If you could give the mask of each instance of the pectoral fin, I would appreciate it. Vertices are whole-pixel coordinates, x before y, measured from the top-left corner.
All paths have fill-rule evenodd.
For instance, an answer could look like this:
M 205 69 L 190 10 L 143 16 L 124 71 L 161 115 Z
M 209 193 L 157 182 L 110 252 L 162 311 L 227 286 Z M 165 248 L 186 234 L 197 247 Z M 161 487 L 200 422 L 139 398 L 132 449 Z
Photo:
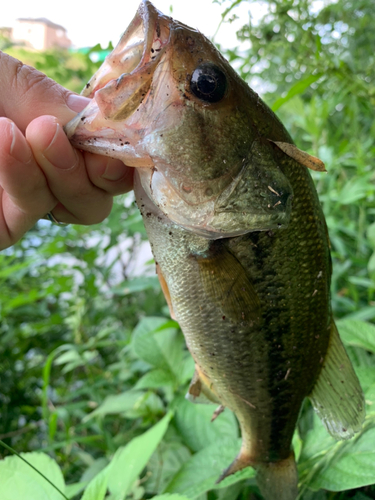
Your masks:
M 315 410 L 330 434 L 337 439 L 348 439 L 361 430 L 362 425 L 365 415 L 365 403 L 361 387 L 338 333 L 336 326 L 332 320 L 330 342 L 321 372 L 319 377 L 310 396 L 310 399 Z
M 312 170 L 317 171 L 326 172 L 325 164 L 320 159 L 305 152 L 299 149 L 293 144 L 283 142 L 273 141 L 269 140 L 272 142 L 280 149 L 286 154 L 302 165 Z
M 197 365 L 194 374 L 190 384 L 188 392 L 186 395 L 186 399 L 193 403 L 200 404 L 210 404 L 221 405 L 220 401 L 218 397 L 214 391 L 208 379 L 204 377 L 202 373 L 201 374 Z
M 173 310 L 171 298 L 168 286 L 162 273 L 159 265 L 157 263 L 156 266 L 156 272 L 159 279 L 160 284 L 170 312 L 171 318 L 176 321 L 176 318 Z
M 215 242 L 214 248 L 207 257 L 196 257 L 199 266 L 199 270 L 204 289 L 208 297 L 220 306 L 223 315 L 223 319 L 229 319 L 237 323 L 243 321 L 255 321 L 260 315 L 260 303 L 255 289 L 240 262 L 225 247 L 221 242 Z

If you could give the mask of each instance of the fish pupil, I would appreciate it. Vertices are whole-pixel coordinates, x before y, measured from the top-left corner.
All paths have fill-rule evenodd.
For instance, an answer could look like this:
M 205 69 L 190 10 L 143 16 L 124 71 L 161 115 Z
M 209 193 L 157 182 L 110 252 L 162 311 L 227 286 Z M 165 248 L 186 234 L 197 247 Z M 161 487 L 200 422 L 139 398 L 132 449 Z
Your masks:
M 226 76 L 222 70 L 212 63 L 203 63 L 196 68 L 192 74 L 190 82 L 190 89 L 198 98 L 207 102 L 214 103 L 220 101 L 224 96 L 226 92 L 227 84 Z

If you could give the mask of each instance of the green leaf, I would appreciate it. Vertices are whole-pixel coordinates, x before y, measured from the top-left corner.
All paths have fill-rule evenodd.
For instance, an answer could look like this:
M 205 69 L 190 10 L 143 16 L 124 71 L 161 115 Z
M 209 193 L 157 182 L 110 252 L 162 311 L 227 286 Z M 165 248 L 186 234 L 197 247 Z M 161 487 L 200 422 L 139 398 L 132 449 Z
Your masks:
M 175 424 L 185 443 L 191 450 L 198 451 L 206 447 L 212 443 L 220 441 L 226 438 L 234 440 L 238 437 L 238 425 L 234 415 L 228 408 L 222 413 L 211 423 L 212 416 L 215 409 L 215 405 L 194 404 L 181 397 L 176 400 L 176 405 Z
M 147 465 L 147 476 L 149 476 L 145 484 L 146 490 L 151 493 L 155 492 L 159 493 L 163 491 L 167 485 L 176 474 L 185 462 L 190 459 L 191 455 L 190 451 L 182 443 L 174 441 L 170 442 L 166 442 L 162 441 L 152 456 Z
M 124 498 L 131 488 L 133 484 L 146 465 L 148 461 L 163 437 L 166 431 L 173 414 L 170 412 L 153 427 L 140 436 L 135 438 L 124 447 L 119 448 L 116 452 L 111 462 L 92 479 L 85 491 L 81 500 L 103 500 L 106 494 L 108 488 L 111 493 L 110 498 Z
M 135 386 L 135 389 L 144 389 L 155 388 L 157 389 L 163 386 L 169 386 L 174 383 L 171 377 L 171 373 L 162 369 L 156 369 L 152 370 L 139 379 Z
M 164 494 L 162 495 L 154 496 L 152 500 L 191 500 L 186 496 L 184 496 L 176 494 Z
M 1 500 L 13 500 L 17 499 L 38 500 L 63 500 L 63 496 L 31 467 L 16 456 L 9 456 L 0 462 L 0 496 Z M 21 456 L 41 472 L 60 490 L 65 494 L 65 482 L 61 470 L 55 461 L 46 454 L 37 452 L 30 453 L 22 453 Z
M 184 354 L 183 350 L 184 342 L 182 336 L 177 334 L 176 323 L 164 318 L 156 317 L 147 317 L 142 319 L 133 332 L 132 346 L 136 355 L 154 367 L 169 371 L 177 377 L 179 374 Z
M 145 467 L 147 463 L 162 439 L 173 415 L 170 411 L 166 416 L 150 429 L 140 436 L 135 438 L 127 445 L 117 451 L 109 466 L 108 488 L 112 494 L 121 494 L 125 497 L 134 482 Z
M 345 320 L 356 320 L 365 321 L 375 319 L 375 310 L 374 306 L 366 306 L 354 312 L 350 313 L 345 316 Z
M 349 205 L 358 201 L 366 197 L 369 187 L 369 183 L 370 179 L 367 175 L 366 177 L 357 177 L 351 179 L 345 183 L 342 189 L 339 193 L 332 193 L 332 197 L 341 205 Z
M 375 353 L 375 326 L 372 324 L 357 320 L 352 320 L 346 319 L 337 322 L 337 326 L 339 330 L 340 336 L 345 344 L 360 347 L 369 351 Z
M 375 223 L 373 223 L 369 225 L 367 231 L 367 236 L 369 240 L 370 241 L 373 248 L 375 248 Z
M 281 106 L 287 102 L 295 96 L 304 92 L 310 85 L 318 80 L 322 77 L 322 73 L 317 73 L 319 74 L 311 75 L 304 79 L 299 81 L 290 88 L 285 97 L 282 97 L 276 100 L 274 104 L 272 105 L 272 109 L 275 113 Z
M 255 475 L 255 471 L 251 468 L 244 469 L 235 474 L 230 476 L 217 484 L 216 482 L 223 470 L 230 465 L 237 455 L 241 445 L 241 440 L 225 438 L 219 440 L 195 454 L 185 463 L 166 488 L 165 492 L 186 494 L 192 500 L 203 493 L 212 489 L 219 489 L 224 488 L 241 480 Z
M 321 472 L 314 477 L 309 487 L 315 490 L 322 489 L 327 489 L 333 491 L 342 491 L 370 485 L 374 483 L 375 458 L 375 428 L 370 428 L 356 439 L 346 442 L 339 453 L 334 456 L 328 467 L 324 468 Z
M 81 500 L 103 500 L 106 495 L 108 484 L 109 470 L 109 466 L 104 469 L 96 476 L 92 479 L 86 488 L 82 497 Z
M 69 485 L 66 485 L 66 495 L 69 499 L 74 497 L 78 495 L 87 485 L 87 482 L 81 481 L 77 483 L 73 483 Z
M 96 416 L 104 416 L 109 414 L 113 414 L 122 413 L 129 410 L 133 409 L 136 404 L 144 397 L 144 393 L 140 391 L 127 391 L 120 394 L 107 396 L 101 405 L 97 407 L 94 411 L 87 415 L 83 418 L 83 422 L 86 422 Z

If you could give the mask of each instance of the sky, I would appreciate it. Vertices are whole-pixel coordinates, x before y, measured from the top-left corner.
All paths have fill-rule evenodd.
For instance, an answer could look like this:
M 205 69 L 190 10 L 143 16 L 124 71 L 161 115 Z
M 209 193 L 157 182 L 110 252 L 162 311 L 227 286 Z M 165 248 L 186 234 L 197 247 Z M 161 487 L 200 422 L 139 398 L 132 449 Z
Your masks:
M 112 0 L 105 2 L 96 2 L 65 0 L 61 2 L 54 2 L 50 0 L 17 0 L 12 2 L 7 2 L 6 8 L 2 9 L 0 22 L 2 26 L 12 26 L 17 18 L 32 18 L 45 17 L 54 23 L 62 25 L 68 32 L 68 36 L 76 47 L 91 46 L 99 43 L 105 48 L 110 40 L 115 45 L 132 19 L 141 0 Z M 153 0 L 153 4 L 161 11 L 190 26 L 199 30 L 208 37 L 213 36 L 221 20 L 221 13 L 225 8 L 217 4 L 213 4 L 211 0 Z M 227 48 L 231 48 L 237 45 L 236 32 L 248 18 L 249 5 L 245 1 L 235 10 L 242 20 L 222 25 L 215 40 Z M 171 4 L 173 9 L 172 15 L 170 9 Z

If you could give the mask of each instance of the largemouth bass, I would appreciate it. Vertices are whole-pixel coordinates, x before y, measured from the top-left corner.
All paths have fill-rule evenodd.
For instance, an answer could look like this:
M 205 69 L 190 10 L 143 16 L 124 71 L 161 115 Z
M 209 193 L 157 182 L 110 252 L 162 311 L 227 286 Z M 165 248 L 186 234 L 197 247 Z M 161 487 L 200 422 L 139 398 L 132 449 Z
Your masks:
M 173 317 L 179 322 L 197 366 L 187 397 L 194 402 L 209 401 L 230 408 L 238 418 L 242 434 L 242 448 L 220 479 L 250 465 L 256 469 L 259 487 L 265 499 L 295 500 L 297 493 L 297 473 L 291 441 L 303 400 L 308 397 L 330 433 L 338 439 L 348 438 L 360 430 L 364 415 L 364 403 L 361 388 L 336 330 L 330 306 L 330 256 L 327 229 L 314 185 L 306 167 L 322 169 L 320 161 L 298 150 L 282 124 L 274 114 L 235 72 L 212 44 L 200 33 L 160 13 L 148 1 L 144 1 L 119 43 L 82 92 L 93 101 L 65 127 L 70 141 L 78 148 L 114 157 L 135 168 L 135 193 L 151 244 L 161 284 Z

